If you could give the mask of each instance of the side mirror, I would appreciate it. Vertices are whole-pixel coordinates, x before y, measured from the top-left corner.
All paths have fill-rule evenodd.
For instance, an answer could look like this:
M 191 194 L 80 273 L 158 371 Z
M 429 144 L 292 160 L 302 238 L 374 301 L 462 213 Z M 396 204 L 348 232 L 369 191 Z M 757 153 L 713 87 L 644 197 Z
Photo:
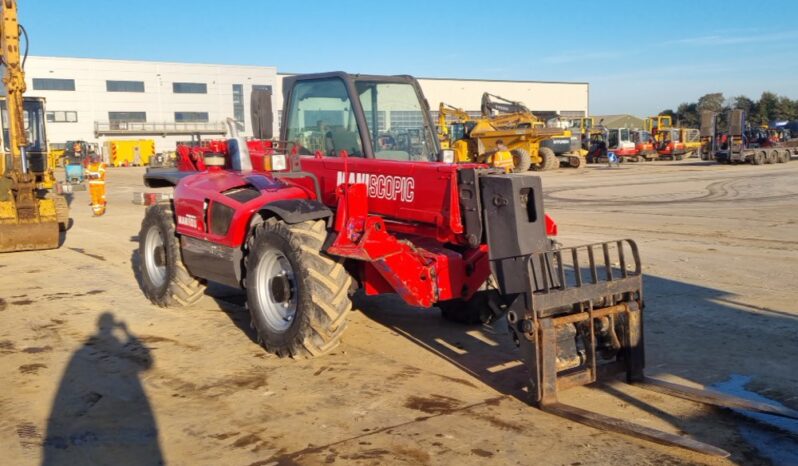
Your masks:
M 455 155 L 454 150 L 450 149 L 444 149 L 441 153 L 441 161 L 444 163 L 454 163 L 455 161 Z

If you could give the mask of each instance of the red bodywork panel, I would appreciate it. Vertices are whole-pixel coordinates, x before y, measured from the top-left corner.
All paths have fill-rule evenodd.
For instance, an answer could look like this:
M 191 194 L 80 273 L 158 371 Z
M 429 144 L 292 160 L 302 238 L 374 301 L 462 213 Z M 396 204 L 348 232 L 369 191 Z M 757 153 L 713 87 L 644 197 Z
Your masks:
M 636 143 L 635 147 L 638 152 L 638 154 L 643 155 L 648 155 L 655 154 L 656 152 L 655 148 L 653 143 L 646 142 L 644 143 Z
M 209 140 L 197 145 L 178 144 L 176 149 L 177 157 L 177 166 L 180 171 L 205 171 L 204 155 L 213 153 L 224 155 L 227 161 L 226 168 L 230 168 L 229 162 L 227 140 Z M 273 142 L 269 140 L 250 140 L 246 142 L 249 149 L 253 169 L 257 171 L 263 169 L 264 165 L 264 156 L 273 154 Z
M 337 235 L 327 253 L 357 261 L 362 286 L 368 294 L 398 293 L 411 305 L 429 307 L 440 301 L 461 298 L 468 299 L 490 276 L 487 245 L 468 248 L 464 239 L 457 185 L 457 168 L 483 167 L 475 164 L 459 165 L 430 162 L 415 163 L 347 157 L 327 157 L 318 155 L 300 157 L 301 169 L 317 177 L 323 202 L 335 212 L 334 229 Z M 178 233 L 232 248 L 241 248 L 254 215 L 271 202 L 288 199 L 317 199 L 312 178 L 274 179 L 269 172 L 256 171 L 264 165 L 264 157 L 273 153 L 271 141 L 249 141 L 250 154 L 255 171 L 248 173 L 213 168 L 183 179 L 177 186 L 174 197 Z M 204 152 L 228 153 L 226 143 L 183 149 L 184 167 L 191 171 L 199 171 Z M 214 232 L 212 214 L 215 202 L 235 210 L 227 231 Z M 260 195 L 242 203 L 229 196 L 232 191 L 249 187 L 258 191 Z M 557 224 L 545 214 L 547 235 L 557 235 Z
M 276 180 L 264 173 L 243 173 L 217 169 L 213 171 L 206 171 L 184 178 L 177 186 L 174 195 L 174 202 L 178 233 L 184 235 L 234 248 L 241 247 L 253 216 L 261 207 L 274 201 L 286 199 L 306 199 L 314 197 L 307 189 Z M 214 233 L 211 227 L 211 214 L 214 203 L 220 203 L 232 208 L 234 212 L 232 220 L 224 233 Z M 260 191 L 261 195 L 242 204 L 224 193 L 238 188 L 243 188 L 250 186 Z
M 659 155 L 677 155 L 682 154 L 686 151 L 686 147 L 684 143 L 676 141 L 670 141 L 663 147 L 657 150 Z
M 632 157 L 638 155 L 639 153 L 638 149 L 636 147 L 634 148 L 625 148 L 609 149 L 617 155 L 615 156 L 624 157 Z

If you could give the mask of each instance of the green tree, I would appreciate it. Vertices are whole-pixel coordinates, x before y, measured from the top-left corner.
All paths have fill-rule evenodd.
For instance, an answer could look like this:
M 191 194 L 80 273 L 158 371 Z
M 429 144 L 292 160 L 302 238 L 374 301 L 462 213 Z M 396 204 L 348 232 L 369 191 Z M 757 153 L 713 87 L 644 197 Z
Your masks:
M 696 103 L 683 103 L 678 106 L 676 113 L 677 117 L 677 125 L 685 127 L 698 127 L 700 118 Z
M 699 99 L 697 103 L 697 108 L 698 112 L 706 110 L 717 112 L 723 111 L 724 107 L 725 99 L 722 93 L 710 93 L 706 94 Z
M 757 111 L 756 102 L 743 95 L 739 95 L 734 98 L 732 107 L 744 110 L 747 115 L 756 115 Z
M 766 124 L 771 120 L 776 119 L 776 108 L 778 104 L 778 96 L 772 92 L 766 91 L 762 93 L 762 94 L 757 105 L 757 119 L 753 123 L 757 125 L 762 124 Z
M 758 126 L 774 120 L 798 120 L 798 101 L 765 90 L 758 101 L 754 101 L 746 96 L 742 95 L 726 100 L 722 93 L 711 93 L 703 95 L 696 103 L 686 102 L 679 105 L 675 112 L 671 109 L 663 110 L 659 115 L 670 115 L 674 121 L 682 126 L 695 127 L 699 125 L 701 112 L 707 110 L 712 111 L 718 114 L 719 127 L 726 125 L 726 111 L 732 108 L 736 108 L 744 110 L 747 116 L 746 122 L 752 126 Z
M 785 96 L 780 96 L 775 106 L 774 111 L 773 119 L 784 120 L 792 120 L 796 118 L 796 103 L 787 97 Z

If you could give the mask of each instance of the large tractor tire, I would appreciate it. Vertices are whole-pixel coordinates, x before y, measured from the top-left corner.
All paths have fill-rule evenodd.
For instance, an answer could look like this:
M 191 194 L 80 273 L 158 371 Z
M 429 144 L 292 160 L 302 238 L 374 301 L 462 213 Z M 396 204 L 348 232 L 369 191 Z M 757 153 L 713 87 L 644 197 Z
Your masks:
M 532 164 L 531 161 L 531 157 L 528 151 L 524 149 L 520 148 L 511 151 L 513 159 L 513 163 L 514 167 L 512 171 L 514 173 L 523 173 L 529 170 Z
M 337 346 L 347 323 L 347 318 L 352 306 L 348 294 L 351 278 L 340 261 L 325 255 L 321 252 L 327 236 L 325 220 L 316 220 L 293 224 L 271 218 L 255 227 L 248 241 L 248 252 L 245 260 L 246 274 L 247 306 L 261 346 L 280 357 L 311 357 L 327 353 Z
M 139 270 L 143 292 L 153 303 L 163 307 L 177 307 L 191 305 L 200 300 L 205 290 L 205 282 L 192 276 L 183 263 L 180 242 L 175 230 L 174 213 L 168 204 L 157 204 L 147 209 L 139 235 Z
M 553 170 L 559 168 L 560 164 L 559 160 L 552 149 L 547 147 L 541 147 L 538 152 L 541 162 L 533 167 L 534 170 L 539 171 L 548 171 Z

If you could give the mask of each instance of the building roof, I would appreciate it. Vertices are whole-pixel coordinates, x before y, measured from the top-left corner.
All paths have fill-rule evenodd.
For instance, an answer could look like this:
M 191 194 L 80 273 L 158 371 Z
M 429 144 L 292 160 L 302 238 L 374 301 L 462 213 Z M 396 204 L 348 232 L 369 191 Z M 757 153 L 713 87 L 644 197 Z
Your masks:
M 596 124 L 597 124 L 603 120 L 603 126 L 610 129 L 625 128 L 642 128 L 644 121 L 642 118 L 628 114 L 618 114 L 614 115 L 592 115 Z
M 413 76 L 418 80 L 450 81 L 481 82 L 519 83 L 542 84 L 555 84 L 578 85 L 589 85 L 589 82 L 571 81 L 555 81 L 533 80 L 509 79 L 470 78 L 448 77 Z M 283 71 L 277 73 L 278 76 L 290 76 L 304 73 L 286 72 L 281 72 Z M 355 75 L 359 73 L 351 73 Z M 364 73 L 368 75 L 372 73 Z

